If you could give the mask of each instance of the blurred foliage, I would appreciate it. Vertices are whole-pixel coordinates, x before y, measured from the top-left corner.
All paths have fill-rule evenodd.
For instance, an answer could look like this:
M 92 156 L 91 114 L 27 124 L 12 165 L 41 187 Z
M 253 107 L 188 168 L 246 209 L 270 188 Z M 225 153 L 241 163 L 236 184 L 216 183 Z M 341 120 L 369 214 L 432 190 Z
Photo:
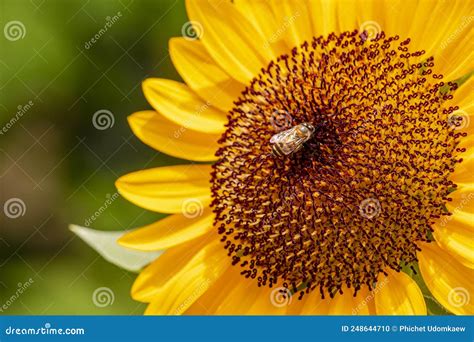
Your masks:
M 1 259 L 0 294 L 3 302 L 16 292 L 18 284 L 33 278 L 34 283 L 2 313 L 9 314 L 142 314 L 144 306 L 130 299 L 129 290 L 136 275 L 119 269 L 105 262 L 67 229 L 69 223 L 83 224 L 115 191 L 114 180 L 119 176 L 134 170 L 182 162 L 152 150 L 133 136 L 126 121 L 127 116 L 135 111 L 150 108 L 142 94 L 140 84 L 147 77 L 179 78 L 168 55 L 168 39 L 181 34 L 181 27 L 187 20 L 183 0 L 83 0 L 0 0 L 0 22 L 2 30 L 0 40 L 0 126 L 5 126 L 22 106 L 32 101 L 33 105 L 0 139 L 1 204 L 11 197 L 21 198 L 26 203 L 26 214 L 16 219 L 1 218 L 0 255 Z M 126 230 L 152 222 L 162 216 L 141 209 L 119 198 L 93 224 L 93 228 L 109 230 Z M 109 287 L 115 294 L 114 304 L 103 308 L 96 307 L 91 300 L 93 291 L 99 287 Z M 92 123 L 92 115 L 101 108 L 113 112 L 115 124 L 107 130 L 97 130 Z M 12 41 L 6 38 L 3 28 L 11 21 L 20 21 L 24 26 L 24 38 Z M 120 17 L 87 49 L 86 44 L 120 11 Z

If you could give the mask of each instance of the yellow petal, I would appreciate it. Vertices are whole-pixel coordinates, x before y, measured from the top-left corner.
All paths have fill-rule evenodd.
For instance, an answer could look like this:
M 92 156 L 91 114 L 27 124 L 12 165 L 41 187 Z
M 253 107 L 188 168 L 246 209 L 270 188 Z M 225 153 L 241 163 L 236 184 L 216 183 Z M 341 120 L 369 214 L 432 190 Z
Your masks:
M 448 206 L 454 210 L 459 211 L 463 211 L 471 213 L 474 213 L 474 183 L 464 183 L 458 182 L 456 190 L 449 194 L 449 197 L 453 200 L 450 202 L 448 202 Z
M 438 74 L 443 74 L 445 80 L 454 80 L 474 70 L 473 61 L 474 54 L 472 50 L 472 43 L 474 36 L 472 29 L 462 29 L 463 25 L 462 22 L 470 17 L 465 17 L 457 22 L 460 22 L 458 29 L 452 31 L 452 35 L 445 38 L 440 45 L 442 49 L 438 51 L 435 57 L 435 61 L 434 72 Z M 450 41 L 452 37 L 454 37 L 454 41 Z
M 209 236 L 212 234 L 208 234 L 200 238 L 184 243 L 168 249 L 157 259 L 149 265 L 139 274 L 134 283 L 131 291 L 133 299 L 143 302 L 151 302 L 155 295 L 164 289 L 168 282 L 172 281 L 181 269 L 185 267 L 196 254 L 209 243 Z
M 316 37 L 321 35 L 326 36 L 333 32 L 339 33 L 356 30 L 377 33 L 383 30 L 387 33 L 387 29 L 391 26 L 385 23 L 392 18 L 394 22 L 403 22 L 409 11 L 392 13 L 387 17 L 384 12 L 389 5 L 393 6 L 393 1 L 381 0 L 340 0 L 336 1 L 318 0 L 308 0 L 307 4 L 312 14 L 312 19 L 313 33 Z M 401 34 L 399 28 L 396 34 Z
M 442 248 L 446 250 L 461 263 L 467 267 L 474 268 L 474 213 L 469 213 L 462 210 L 462 201 L 461 204 L 460 209 L 449 208 L 452 214 L 451 216 L 442 216 L 434 226 L 434 236 L 437 242 Z M 470 202 L 474 200 L 474 195 L 470 197 Z
M 413 45 L 417 50 L 426 50 L 426 56 L 434 55 L 436 57 L 442 46 L 443 41 L 455 32 L 456 28 L 460 23 L 460 19 L 469 12 L 469 2 L 460 0 L 458 1 L 454 0 L 449 2 L 443 2 L 427 0 L 420 0 L 418 4 L 412 24 L 409 31 L 409 35 L 412 39 Z M 463 51 L 469 51 L 467 48 Z
M 161 291 L 155 294 L 152 301 L 146 310 L 145 314 L 174 315 L 178 315 L 183 313 L 201 296 L 211 287 L 214 282 L 220 278 L 230 264 L 224 248 L 221 242 L 216 238 L 205 246 L 196 254 L 192 258 L 185 266 L 180 268 L 172 279 L 168 281 Z
M 434 55 L 435 59 L 435 63 L 434 72 L 444 74 L 446 80 L 452 80 L 462 76 L 468 72 L 474 69 L 472 60 L 474 56 L 472 46 L 473 33 L 472 28 L 472 15 L 474 8 L 472 2 L 460 0 L 455 0 L 448 3 L 435 2 L 431 12 L 425 23 L 426 26 L 422 29 L 423 34 L 419 38 L 419 42 L 424 42 L 423 49 L 427 51 L 427 56 Z
M 206 293 L 201 296 L 186 312 L 187 315 L 246 315 L 260 293 L 261 292 L 255 281 L 250 280 L 241 275 L 238 267 L 230 266 L 227 270 L 209 289 Z
M 234 267 L 230 267 L 222 277 L 197 301 L 193 305 L 186 313 L 193 315 L 215 314 L 222 315 L 243 315 L 247 314 L 260 315 L 300 315 L 325 315 L 329 314 L 338 315 L 344 314 L 355 315 L 362 315 L 375 314 L 374 297 L 366 287 L 359 291 L 357 297 L 353 296 L 353 290 L 346 289 L 343 295 L 338 294 L 334 299 L 321 299 L 319 291 L 314 291 L 299 300 L 299 294 L 287 295 L 284 288 L 276 286 L 272 288 L 264 287 L 257 287 L 256 282 L 245 278 Z
M 234 2 L 235 6 L 242 12 L 265 39 L 265 44 L 263 48 L 268 48 L 272 50 L 274 56 L 276 57 L 289 52 L 294 47 L 291 45 L 286 45 L 285 38 L 281 33 L 282 28 L 291 24 L 299 16 L 299 14 L 289 18 L 276 18 L 273 12 L 272 3 L 265 1 L 237 1 L 239 2 Z
M 462 154 L 463 161 L 459 164 L 456 165 L 454 173 L 449 177 L 456 183 L 474 183 L 474 172 L 471 170 L 474 170 L 474 152 L 471 150 L 466 151 L 468 152 Z
M 470 75 L 465 76 L 469 78 L 454 92 L 454 98 L 452 102 L 460 107 L 460 110 L 465 112 L 471 114 L 471 119 L 469 123 L 470 125 L 474 125 L 472 115 L 474 112 L 474 97 L 473 93 L 474 85 L 474 73 Z M 447 102 L 447 106 L 451 105 L 450 102 Z
M 262 287 L 255 290 L 258 294 L 246 314 L 251 315 L 285 315 L 289 307 L 293 305 L 293 301 L 297 301 L 297 298 L 291 296 L 289 292 L 282 287 L 275 287 L 271 288 L 267 287 Z
M 218 0 L 212 1 L 195 1 L 187 0 L 186 5 L 188 16 L 194 22 L 196 26 L 202 26 L 202 28 L 196 27 L 196 32 L 202 32 L 200 39 L 213 59 L 229 74 L 235 79 L 242 83 L 246 84 L 259 73 L 260 69 L 268 64 L 274 57 L 270 49 L 265 48 L 265 40 L 242 13 L 230 2 Z
M 120 245 L 130 248 L 146 251 L 161 250 L 169 248 L 196 238 L 203 235 L 213 229 L 213 222 L 214 216 L 209 208 L 203 211 L 200 215 L 194 214 L 190 216 L 178 214 L 169 216 L 155 223 L 132 231 L 122 236 L 118 241 Z
M 307 2 L 312 12 L 313 32 L 315 36 L 321 35 L 327 35 L 332 32 L 340 33 L 344 31 L 351 31 L 355 29 L 375 34 L 384 31 L 387 36 L 399 35 L 401 39 L 411 38 L 410 51 L 425 50 L 426 52 L 422 59 L 435 55 L 435 60 L 434 72 L 444 74 L 446 80 L 453 80 L 473 70 L 473 52 L 471 44 L 473 32 L 469 29 L 472 22 L 469 15 L 472 11 L 473 6 L 470 2 L 461 0 L 446 2 L 428 0 L 414 1 L 366 0 L 340 0 L 336 1 L 312 0 Z
M 318 290 L 316 290 L 308 295 L 302 308 L 300 314 L 303 315 L 327 315 L 333 300 L 329 298 L 322 299 Z
M 463 158 L 467 156 L 472 152 L 472 148 L 474 147 L 474 135 L 468 135 L 468 136 L 461 139 L 459 146 L 459 148 L 463 148 L 467 151 L 463 153 L 459 156 Z M 456 168 L 457 170 L 460 166 L 461 165 L 456 165 Z
M 358 17 L 364 12 L 363 10 L 359 11 L 358 8 L 359 4 L 358 1 L 347 1 L 341 0 L 339 1 L 335 1 L 336 13 L 337 13 L 336 17 L 338 32 L 342 32 L 347 30 L 352 31 L 355 29 L 359 29 L 360 25 L 358 21 Z M 370 17 L 366 20 L 372 20 L 374 17 Z M 318 18 L 314 18 L 314 20 L 321 20 Z
M 297 295 L 289 296 L 284 296 L 283 288 L 276 286 L 270 288 L 267 286 L 258 287 L 257 281 L 253 279 L 248 279 L 240 274 L 241 269 L 237 266 L 233 267 L 229 267 L 219 280 L 214 283 L 205 294 L 198 299 L 185 313 L 189 315 L 208 315 L 212 314 L 223 315 L 268 315 L 299 314 L 302 301 L 298 300 Z
M 194 215 L 195 210 L 202 212 L 203 208 L 209 205 L 211 200 L 210 185 L 210 173 L 212 169 L 210 165 L 180 165 L 176 166 L 169 166 L 156 168 L 134 172 L 120 177 L 116 182 L 116 186 L 120 194 L 128 200 L 141 207 L 153 211 L 165 213 L 182 213 L 188 216 Z
M 337 294 L 333 299 L 329 299 L 327 315 L 366 315 L 371 314 L 370 310 L 371 306 L 371 296 L 369 290 L 364 286 L 358 293 L 355 298 L 353 294 L 352 289 L 345 289 L 343 294 Z M 373 299 L 372 301 L 372 308 L 373 306 Z
M 356 297 L 354 297 L 353 289 L 344 288 L 343 294 L 337 293 L 334 298 L 329 298 L 329 297 L 322 299 L 318 290 L 313 292 L 308 295 L 305 303 L 301 311 L 301 314 L 306 315 L 367 315 L 375 313 L 373 295 L 365 285 L 363 288 L 359 290 Z
M 308 5 L 310 13 L 312 13 L 312 30 L 315 36 L 319 36 L 321 35 L 326 36 L 333 32 L 338 32 L 337 12 L 336 7 L 336 1 L 316 0 L 314 1 L 308 1 Z
M 185 128 L 206 133 L 223 133 L 225 129 L 224 125 L 227 121 L 226 114 L 206 103 L 184 84 L 175 81 L 155 78 L 151 78 L 143 81 L 143 92 L 148 101 L 153 107 L 157 111 L 168 119 Z
M 225 112 L 231 111 L 233 104 L 244 89 L 244 85 L 230 77 L 213 59 L 200 41 L 192 41 L 181 38 L 172 38 L 169 43 L 169 50 L 170 56 L 176 69 L 188 86 L 207 102 Z
M 460 263 L 447 252 L 442 249 L 435 243 L 425 243 L 419 246 L 423 250 L 418 255 L 420 271 L 427 286 L 437 301 L 454 314 L 465 315 L 470 315 L 474 314 L 474 300 L 471 298 L 474 293 L 474 270 L 466 267 Z
M 300 45 L 306 41 L 310 41 L 313 37 L 312 24 L 312 17 L 307 6 L 307 2 L 304 0 L 272 0 L 271 3 L 276 22 L 280 23 L 280 30 L 273 33 L 276 35 L 283 36 L 286 42 L 286 45 L 292 48 Z
M 377 315 L 427 315 L 427 310 L 423 295 L 420 289 L 414 280 L 406 274 L 402 272 L 399 272 L 389 269 L 385 271 L 388 273 L 388 278 L 382 274 L 379 281 L 386 284 L 384 286 L 380 286 L 378 291 L 375 295 L 375 304 Z
M 220 137 L 220 134 L 208 134 L 188 129 L 173 122 L 168 120 L 154 111 L 143 111 L 132 114 L 128 119 L 129 123 L 135 135 L 146 144 L 157 150 L 175 157 L 196 161 L 211 161 L 216 160 L 215 153 L 218 148 L 217 142 Z

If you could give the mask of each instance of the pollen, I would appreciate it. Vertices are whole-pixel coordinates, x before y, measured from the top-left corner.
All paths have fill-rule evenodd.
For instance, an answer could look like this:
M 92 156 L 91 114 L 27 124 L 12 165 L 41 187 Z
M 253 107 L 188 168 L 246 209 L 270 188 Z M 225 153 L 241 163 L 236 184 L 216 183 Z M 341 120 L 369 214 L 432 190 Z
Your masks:
M 317 289 L 323 297 L 333 297 L 348 287 L 355 295 L 364 286 L 373 289 L 380 274 L 390 268 L 397 271 L 416 262 L 419 242 L 430 242 L 433 222 L 448 213 L 445 204 L 456 185 L 448 179 L 463 152 L 458 145 L 463 134 L 447 118 L 459 108 L 448 104 L 457 85 L 453 82 L 444 83 L 441 75 L 433 74 L 434 58 L 424 56 L 424 51 L 409 52 L 409 39 L 400 42 L 399 36 L 387 37 L 383 31 L 371 40 L 356 31 L 314 38 L 273 61 L 257 75 L 243 92 L 228 115 L 226 130 L 219 141 L 218 160 L 212 168 L 212 207 L 215 214 L 215 223 L 232 265 L 239 267 L 242 276 L 253 279 L 258 286 L 272 286 L 282 284 L 300 297 Z M 306 122 L 315 128 L 311 138 L 292 154 L 281 158 L 274 156 L 270 142 L 272 136 Z

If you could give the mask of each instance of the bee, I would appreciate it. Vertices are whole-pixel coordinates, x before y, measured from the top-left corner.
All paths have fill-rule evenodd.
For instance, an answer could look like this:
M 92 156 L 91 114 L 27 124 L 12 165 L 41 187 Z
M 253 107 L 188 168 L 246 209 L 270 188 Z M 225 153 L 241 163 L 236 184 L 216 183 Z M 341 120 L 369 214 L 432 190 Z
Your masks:
M 272 136 L 270 142 L 272 145 L 272 151 L 275 156 L 280 157 L 287 156 L 298 151 L 302 148 L 304 143 L 308 141 L 313 135 L 315 131 L 315 127 L 308 123 L 301 123 L 287 130 L 278 133 Z

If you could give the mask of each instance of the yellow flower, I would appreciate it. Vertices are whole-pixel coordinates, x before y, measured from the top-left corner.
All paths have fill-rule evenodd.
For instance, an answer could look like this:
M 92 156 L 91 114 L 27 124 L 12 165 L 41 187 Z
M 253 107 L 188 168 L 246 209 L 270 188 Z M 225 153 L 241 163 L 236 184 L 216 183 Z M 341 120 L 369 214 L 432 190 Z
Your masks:
M 329 0 L 229 1 L 188 1 L 185 6 L 198 39 L 171 38 L 169 49 L 173 63 L 186 84 L 164 79 L 147 79 L 143 84 L 144 94 L 154 110 L 140 111 L 128 117 L 132 130 L 144 143 L 166 154 L 194 162 L 188 165 L 162 167 L 126 174 L 116 182 L 121 195 L 147 210 L 172 214 L 161 221 L 125 234 L 119 241 L 123 246 L 144 251 L 166 250 L 163 254 L 140 273 L 132 289 L 132 297 L 149 305 L 146 314 L 427 314 L 425 299 L 415 278 L 423 279 L 433 298 L 454 314 L 473 314 L 474 223 L 474 153 L 465 150 L 473 144 L 471 116 L 473 109 L 472 1 L 333 1 Z M 301 149 L 283 158 L 272 153 L 271 136 L 305 122 L 314 127 L 314 133 Z

